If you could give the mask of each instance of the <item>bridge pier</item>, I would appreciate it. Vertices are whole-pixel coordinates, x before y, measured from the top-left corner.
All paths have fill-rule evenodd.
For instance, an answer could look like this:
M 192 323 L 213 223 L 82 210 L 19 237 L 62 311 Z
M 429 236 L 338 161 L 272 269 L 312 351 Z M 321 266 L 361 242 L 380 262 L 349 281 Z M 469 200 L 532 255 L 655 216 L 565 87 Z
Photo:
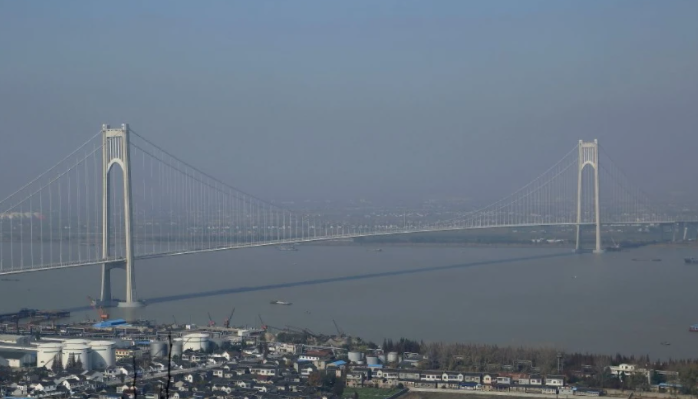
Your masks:
M 122 262 L 104 263 L 102 266 L 101 292 L 100 299 L 100 304 L 104 307 L 109 307 L 118 306 L 118 304 L 113 300 L 111 290 L 111 270 L 119 268 L 124 270 L 126 266 L 124 261 L 120 261 Z
M 582 252 L 581 243 L 581 226 L 582 225 L 578 224 L 576 226 L 576 238 L 575 253 L 580 253 Z

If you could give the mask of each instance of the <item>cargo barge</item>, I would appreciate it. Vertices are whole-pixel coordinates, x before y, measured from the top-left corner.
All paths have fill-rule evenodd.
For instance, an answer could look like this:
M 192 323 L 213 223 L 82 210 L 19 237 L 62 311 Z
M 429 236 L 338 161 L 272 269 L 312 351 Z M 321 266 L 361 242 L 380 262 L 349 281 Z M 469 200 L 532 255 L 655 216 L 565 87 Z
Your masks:
M 684 261 L 687 264 L 698 264 L 698 258 L 691 257 L 693 258 L 685 258 Z
M 698 324 L 694 324 L 689 327 L 689 331 L 692 332 L 698 332 Z

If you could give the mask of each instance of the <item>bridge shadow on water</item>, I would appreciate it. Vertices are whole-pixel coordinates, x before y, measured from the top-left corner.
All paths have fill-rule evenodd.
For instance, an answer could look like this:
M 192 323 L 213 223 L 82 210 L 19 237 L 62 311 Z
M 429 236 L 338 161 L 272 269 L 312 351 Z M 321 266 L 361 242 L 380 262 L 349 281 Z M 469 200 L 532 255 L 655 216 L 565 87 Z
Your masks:
M 283 288 L 290 288 L 351 281 L 416 274 L 462 269 L 481 266 L 504 264 L 535 260 L 575 256 L 576 254 L 572 252 L 563 252 L 551 254 L 491 260 L 478 261 L 459 264 L 433 267 L 424 267 L 412 269 L 370 273 L 291 282 L 245 287 L 224 288 L 223 289 L 179 294 L 149 298 L 143 300 L 148 305 L 180 301 L 184 300 L 219 296 L 240 293 L 273 290 Z M 65 310 L 76 312 L 77 311 L 87 311 L 91 307 L 77 307 Z
M 224 288 L 224 289 L 181 294 L 157 297 L 145 299 L 146 304 L 157 304 L 185 300 L 248 292 L 272 290 L 276 289 L 308 286 L 341 282 L 407 275 L 461 269 L 480 266 L 503 264 L 542 259 L 572 256 L 576 254 L 565 252 L 552 254 L 492 260 L 479 261 L 460 264 L 391 271 L 325 278 L 292 282 L 263 285 L 247 287 Z

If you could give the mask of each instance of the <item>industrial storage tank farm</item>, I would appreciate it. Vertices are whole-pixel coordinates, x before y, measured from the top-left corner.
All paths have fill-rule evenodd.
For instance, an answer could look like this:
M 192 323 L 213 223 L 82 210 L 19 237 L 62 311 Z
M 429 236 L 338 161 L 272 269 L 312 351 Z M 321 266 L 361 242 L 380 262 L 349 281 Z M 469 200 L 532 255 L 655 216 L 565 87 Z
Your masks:
M 183 336 L 183 347 L 184 351 L 190 350 L 195 351 L 206 351 L 208 347 L 209 341 L 209 335 L 204 333 L 191 333 Z
M 91 364 L 92 368 L 104 369 L 115 365 L 115 356 L 114 352 L 115 342 L 111 341 L 91 341 L 89 344 L 92 349 L 92 362 Z
M 167 351 L 168 343 L 163 341 L 151 341 L 150 346 L 150 353 L 152 358 L 163 358 L 167 356 Z

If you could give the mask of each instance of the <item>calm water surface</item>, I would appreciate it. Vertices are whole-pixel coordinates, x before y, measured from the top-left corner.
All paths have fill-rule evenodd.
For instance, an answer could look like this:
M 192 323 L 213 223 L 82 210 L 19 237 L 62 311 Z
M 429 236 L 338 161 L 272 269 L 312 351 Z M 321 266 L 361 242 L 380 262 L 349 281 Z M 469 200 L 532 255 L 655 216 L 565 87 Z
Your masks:
M 381 253 L 362 246 L 307 246 L 294 253 L 262 248 L 149 260 L 137 263 L 138 296 L 151 304 L 128 315 L 117 309 L 110 310 L 112 317 L 141 317 L 169 323 L 173 321 L 207 324 L 208 312 L 220 325 L 235 306 L 234 325 L 259 325 L 258 313 L 268 325 L 305 327 L 317 332 L 334 333 L 333 318 L 347 333 L 380 342 L 386 337 L 522 345 L 553 345 L 564 349 L 595 352 L 648 354 L 652 357 L 698 357 L 698 333 L 688 333 L 688 325 L 698 322 L 698 266 L 685 266 L 682 259 L 698 252 L 685 249 L 641 249 L 619 253 L 572 255 L 568 249 L 385 247 Z M 46 309 L 86 307 L 86 295 L 99 296 L 100 269 L 96 266 L 15 276 L 20 282 L 0 282 L 0 312 L 26 307 Z M 112 276 L 114 294 L 123 298 L 123 272 L 117 269 Z M 75 319 L 96 318 L 94 310 L 74 312 Z M 292 306 L 269 305 L 275 299 L 294 302 Z M 661 262 L 631 260 L 661 258 Z M 661 341 L 671 341 L 671 346 L 660 346 Z

